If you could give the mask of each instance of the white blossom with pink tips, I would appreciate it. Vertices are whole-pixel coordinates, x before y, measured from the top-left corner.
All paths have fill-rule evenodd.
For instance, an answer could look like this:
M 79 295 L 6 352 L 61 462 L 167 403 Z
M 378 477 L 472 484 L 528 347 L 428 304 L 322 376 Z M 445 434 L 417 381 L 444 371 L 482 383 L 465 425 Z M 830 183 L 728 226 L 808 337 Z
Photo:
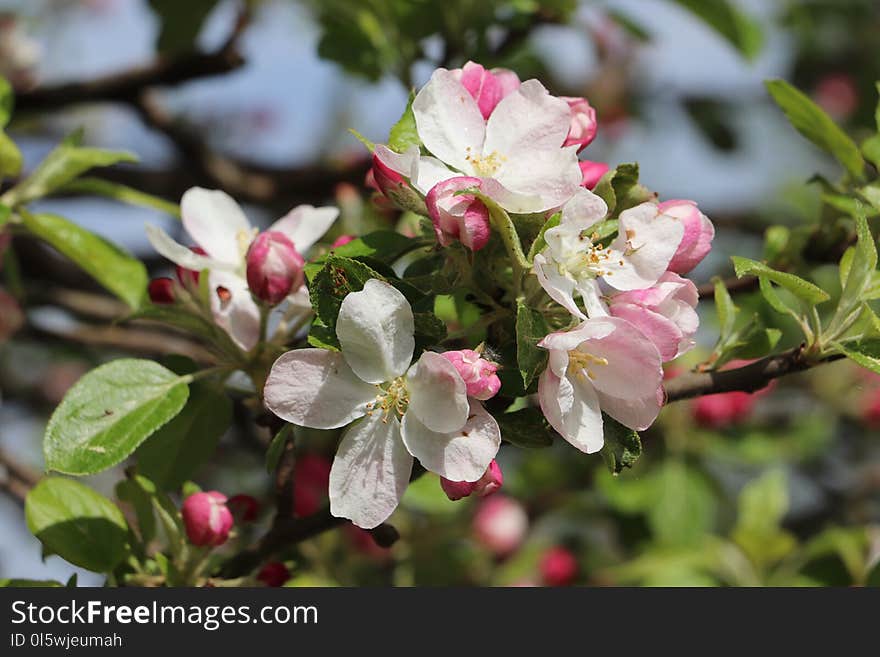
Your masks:
M 553 428 L 576 448 L 587 453 L 595 453 L 604 446 L 602 411 L 633 430 L 643 430 L 651 425 L 659 413 L 663 400 L 661 384 L 663 375 L 661 356 L 654 344 L 629 322 L 613 316 L 586 320 L 574 329 L 549 334 L 537 344 L 550 352 L 548 366 L 539 379 L 538 394 L 542 411 Z
M 673 217 L 682 223 L 684 232 L 678 248 L 668 267 L 670 271 L 680 274 L 686 274 L 696 267 L 710 252 L 715 231 L 714 226 L 709 218 L 699 210 L 695 202 L 687 200 L 671 200 L 659 204 L 658 210 L 667 216 Z
M 341 304 L 335 329 L 342 352 L 308 348 L 293 350 L 279 357 L 270 371 L 264 391 L 265 404 L 274 414 L 295 425 L 326 430 L 351 425 L 344 433 L 330 472 L 330 510 L 334 516 L 346 518 L 366 530 L 385 522 L 397 506 L 409 482 L 414 456 L 425 468 L 451 480 L 472 482 L 481 479 L 499 449 L 501 437 L 497 423 L 479 402 L 468 399 L 466 383 L 451 362 L 436 352 L 424 352 L 416 363 L 410 366 L 415 346 L 413 311 L 403 295 L 388 283 L 371 278 L 361 291 L 348 294 Z
M 176 242 L 161 228 L 151 225 L 146 228 L 147 236 L 154 248 L 162 255 L 183 268 L 196 271 L 209 270 L 210 302 L 215 322 L 226 331 L 235 343 L 244 350 L 251 350 L 260 339 L 260 312 L 251 295 L 246 278 L 246 255 L 259 230 L 252 226 L 240 206 L 225 192 L 193 187 L 184 194 L 181 201 L 181 216 L 184 227 L 192 239 L 205 251 L 206 255 L 201 255 Z M 295 208 L 268 229 L 280 232 L 291 241 L 299 254 L 304 253 L 325 234 L 340 213 L 337 208 L 302 205 Z M 309 305 L 307 288 L 301 285 L 288 296 L 292 306 L 305 308 Z
M 547 245 L 534 259 L 534 270 L 540 283 L 549 296 L 578 318 L 606 315 L 599 281 L 618 291 L 640 290 L 654 285 L 665 272 L 682 239 L 684 228 L 676 219 L 659 213 L 656 204 L 646 203 L 623 211 L 619 217 L 618 236 L 606 248 L 588 230 L 607 215 L 607 206 L 601 198 L 586 189 L 580 189 L 575 197 L 564 206 L 559 225 L 547 230 L 544 235 Z M 575 295 L 582 297 L 587 313 L 576 304 Z

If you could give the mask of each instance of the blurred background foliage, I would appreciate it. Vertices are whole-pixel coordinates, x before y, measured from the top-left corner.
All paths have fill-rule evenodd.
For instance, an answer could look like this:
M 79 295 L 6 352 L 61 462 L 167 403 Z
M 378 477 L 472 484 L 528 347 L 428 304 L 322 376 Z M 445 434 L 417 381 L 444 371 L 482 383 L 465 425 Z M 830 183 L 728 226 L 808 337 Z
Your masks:
M 594 160 L 641 163 L 642 182 L 666 197 L 697 200 L 719 228 L 714 254 L 694 274 L 699 284 L 732 272 L 728 256 L 734 253 L 804 268 L 834 290 L 838 254 L 823 253 L 821 187 L 807 182 L 816 171 L 832 179 L 840 172 L 789 128 L 760 83 L 765 77 L 784 77 L 808 94 L 858 141 L 875 132 L 876 82 L 880 77 L 880 5 L 872 0 L 442 0 L 252 0 L 245 5 L 225 0 L 4 0 L 0 2 L 0 71 L 17 87 L 20 108 L 9 131 L 23 147 L 27 169 L 65 132 L 82 125 L 88 142 L 138 152 L 142 163 L 101 171 L 100 175 L 176 202 L 190 184 L 226 188 L 263 224 L 297 203 L 338 203 L 343 212 L 334 236 L 390 226 L 412 231 L 411 220 L 374 205 L 362 181 L 369 162 L 347 127 L 380 142 L 403 109 L 409 88 L 421 85 L 436 66 L 455 67 L 469 60 L 512 68 L 524 79 L 538 76 L 554 93 L 587 97 L 598 111 L 601 135 L 585 155 Z M 324 534 L 284 554 L 294 585 L 859 585 L 880 584 L 880 378 L 842 361 L 782 380 L 759 394 L 709 397 L 670 405 L 643 438 L 644 454 L 633 469 L 612 476 L 599 456 L 587 457 L 558 439 L 550 448 L 501 450 L 504 490 L 488 499 L 449 502 L 430 473 L 413 484 L 391 521 L 403 538 L 387 549 L 353 526 Z M 16 497 L 41 471 L 40 439 L 48 414 L 82 372 L 113 355 L 187 351 L 169 336 L 150 339 L 147 328 L 106 327 L 120 310 L 53 251 L 18 237 L 3 259 L 4 296 L 0 296 L 0 482 L 0 577 L 61 578 L 75 570 L 55 557 L 40 562 L 38 543 L 27 533 Z M 32 96 L 44 88 L 99 79 L 194 53 L 222 53 L 232 33 L 239 39 L 244 65 L 181 85 L 136 90 L 118 98 L 89 98 L 41 106 Z M 202 487 L 271 499 L 271 483 L 264 470 L 267 430 L 253 427 L 253 410 L 238 404 L 213 459 L 195 478 Z M 163 219 L 158 211 L 72 197 L 44 202 L 143 256 L 155 275 L 168 267 L 149 252 L 142 234 L 144 222 Z M 296 503 L 303 514 L 323 503 L 336 433 L 297 431 Z M 702 305 L 700 347 L 670 369 L 682 372 L 710 357 L 718 329 L 710 293 Z M 746 292 L 735 296 L 743 318 L 761 312 L 763 324 L 783 331 L 780 345 L 797 344 L 797 330 Z M 474 320 L 463 301 L 450 299 L 445 316 L 466 326 Z M 89 481 L 110 495 L 119 470 Z M 235 539 L 246 544 L 260 529 L 248 525 Z M 80 584 L 100 581 L 79 570 Z

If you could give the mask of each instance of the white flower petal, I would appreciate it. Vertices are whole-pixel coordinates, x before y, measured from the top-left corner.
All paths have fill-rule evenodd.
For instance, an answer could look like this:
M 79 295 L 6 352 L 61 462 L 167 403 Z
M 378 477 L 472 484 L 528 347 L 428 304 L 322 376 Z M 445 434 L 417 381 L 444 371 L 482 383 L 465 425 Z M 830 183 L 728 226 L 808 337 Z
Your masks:
M 574 225 L 579 230 L 584 230 L 603 220 L 609 211 L 607 205 L 603 199 L 587 189 L 580 187 L 571 199 L 563 205 L 561 223 Z
M 459 430 L 468 419 L 469 410 L 465 383 L 453 364 L 440 354 L 426 351 L 410 369 L 407 375 L 407 387 L 410 399 L 407 414 L 414 414 L 429 430 L 444 433 Z
M 500 447 L 501 435 L 497 422 L 479 403 L 473 400 L 470 404 L 469 416 L 465 425 L 460 430 L 449 433 L 434 432 L 419 421 L 415 414 L 408 411 L 403 418 L 401 430 L 404 443 L 411 454 L 416 457 L 425 468 L 452 481 L 476 481 L 482 477 Z
M 343 300 L 337 319 L 336 332 L 345 358 L 352 370 L 362 379 L 370 383 L 380 383 L 390 381 L 407 371 L 414 351 L 414 320 L 411 307 L 403 295 L 388 283 L 375 279 L 369 279 L 361 291 L 348 294 Z
M 348 429 L 341 440 L 330 473 L 329 493 L 331 515 L 346 518 L 361 528 L 371 529 L 381 524 L 392 514 L 406 490 L 412 470 L 412 458 L 400 437 L 400 423 L 394 416 L 385 421 L 380 413 L 376 413 L 361 420 Z
M 419 192 L 425 195 L 438 183 L 459 176 L 460 174 L 450 169 L 436 158 L 428 156 L 422 156 L 418 161 L 416 177 L 410 181 Z
M 509 157 L 493 177 L 496 182 L 516 196 L 501 195 L 496 201 L 510 212 L 517 213 L 540 212 L 561 206 L 571 199 L 580 188 L 583 176 L 577 161 L 576 147 L 569 147 L 550 150 L 538 150 L 519 157 Z M 525 198 L 538 198 L 540 201 L 526 201 Z
M 568 134 L 571 123 L 571 111 L 566 101 L 550 95 L 538 80 L 528 80 L 498 103 L 489 118 L 485 130 L 484 156 L 496 152 L 510 160 L 521 159 L 528 163 L 537 152 L 559 150 Z
M 233 269 L 229 264 L 195 253 L 188 248 L 178 243 L 161 228 L 153 225 L 147 225 L 145 230 L 148 240 L 157 252 L 169 260 L 182 267 L 196 271 L 201 271 L 207 269 Z
M 602 278 L 607 284 L 619 290 L 633 290 L 647 288 L 655 284 L 665 272 L 682 239 L 684 229 L 681 223 L 670 216 L 657 213 L 657 205 L 648 202 L 621 212 L 619 219 L 619 235 L 610 246 L 610 250 L 616 254 L 610 257 L 605 267 L 613 274 Z
M 663 394 L 661 388 L 656 393 L 642 398 L 634 399 L 623 399 L 614 397 L 598 392 L 602 410 L 625 426 L 637 431 L 645 430 L 651 426 L 658 416 L 663 404 Z
M 547 368 L 542 374 L 539 380 L 539 397 L 541 408 L 546 418 L 553 428 L 572 445 L 583 452 L 594 453 L 600 450 L 604 446 L 603 422 L 598 397 L 590 384 L 575 378 L 575 383 L 568 377 L 558 377 Z
M 204 249 L 209 256 L 230 264 L 237 265 L 243 258 L 239 241 L 239 234 L 250 236 L 251 226 L 240 206 L 226 192 L 195 187 L 188 190 L 183 196 L 181 202 L 181 214 L 183 225 L 198 245 Z
M 574 299 L 574 292 L 576 288 L 576 283 L 572 278 L 559 273 L 558 266 L 541 254 L 537 254 L 534 258 L 533 268 L 540 284 L 550 297 L 565 308 L 573 315 L 582 319 L 587 317 L 577 305 Z
M 210 298 L 211 308 L 215 323 L 225 330 L 239 347 L 247 351 L 251 350 L 260 340 L 260 312 L 250 293 L 246 280 L 232 273 L 212 269 L 209 274 Z M 218 293 L 219 287 L 224 289 Z
M 366 413 L 368 403 L 374 401 L 377 391 L 375 387 L 360 380 L 351 370 L 340 353 L 322 349 L 307 348 L 290 351 L 277 358 L 271 369 L 264 389 L 264 398 L 267 408 L 279 417 L 291 423 L 301 426 L 320 429 L 330 429 L 344 426 Z
M 275 230 L 284 233 L 293 243 L 299 253 L 304 254 L 328 231 L 340 213 L 336 207 L 322 207 L 316 208 L 310 205 L 299 205 L 272 225 L 269 230 Z
M 419 91 L 412 105 L 419 137 L 430 153 L 444 162 L 468 174 L 472 173 L 470 164 L 467 159 L 468 155 L 481 156 L 485 130 L 485 124 L 477 103 L 457 79 L 455 74 L 445 69 L 437 69 L 427 84 Z

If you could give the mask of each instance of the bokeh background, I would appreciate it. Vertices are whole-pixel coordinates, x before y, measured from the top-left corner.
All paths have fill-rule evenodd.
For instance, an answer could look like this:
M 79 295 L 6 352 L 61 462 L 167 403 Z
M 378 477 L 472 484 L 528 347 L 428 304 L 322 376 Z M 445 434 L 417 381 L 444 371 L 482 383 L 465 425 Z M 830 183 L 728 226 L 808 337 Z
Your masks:
M 820 191 L 806 182 L 817 172 L 833 179 L 840 171 L 790 128 L 763 88 L 765 78 L 785 78 L 809 94 L 855 137 L 872 130 L 880 65 L 880 7 L 874 0 L 738 0 L 714 27 L 674 0 L 325 0 L 267 0 L 250 3 L 251 15 L 237 42 L 245 64 L 223 74 L 150 91 L 147 98 L 23 108 L 10 129 L 31 167 L 65 134 L 82 127 L 88 144 L 132 150 L 141 163 L 101 174 L 175 202 L 191 184 L 224 188 L 244 203 L 253 221 L 265 224 L 298 203 L 337 204 L 343 209 L 337 233 L 357 233 L 398 219 L 375 208 L 362 181 L 369 161 L 349 127 L 380 143 L 404 108 L 410 87 L 422 85 L 437 65 L 459 66 L 469 59 L 541 79 L 553 93 L 587 97 L 599 113 L 599 136 L 583 155 L 607 163 L 639 162 L 642 182 L 666 199 L 693 198 L 718 228 L 713 254 L 692 274 L 698 284 L 731 273 L 730 254 L 760 257 L 768 224 L 804 225 L 817 220 Z M 387 550 L 352 528 L 329 532 L 286 555 L 296 584 L 863 585 L 880 552 L 880 381 L 843 361 L 779 381 L 769 392 L 672 404 L 643 438 L 645 453 L 633 469 L 612 477 L 599 457 L 584 456 L 560 440 L 550 449 L 502 449 L 503 491 L 490 498 L 449 503 L 432 474 L 412 485 L 393 521 L 403 538 Z M 5 285 L 25 295 L 26 321 L 10 337 L 11 309 L 0 308 L 0 447 L 7 466 L 0 469 L 0 578 L 64 579 L 76 570 L 56 556 L 41 560 L 39 543 L 27 531 L 14 487 L 42 470 L 41 437 L 48 415 L 77 377 L 112 354 L 174 351 L 172 342 L 131 347 L 121 329 L 105 330 L 113 314 L 84 279 L 55 254 L 22 239 L 14 244 L 15 274 L 4 268 Z M 0 70 L 23 92 L 120 73 L 190 51 L 217 52 L 232 34 L 242 6 L 227 0 L 0 0 Z M 157 275 L 167 269 L 145 241 L 144 223 L 180 226 L 156 211 L 74 196 L 42 202 L 41 209 L 69 217 L 143 257 Z M 267 498 L 271 486 L 263 466 L 266 439 L 243 412 L 197 480 L 204 487 Z M 322 504 L 332 446 L 320 432 L 302 432 L 297 482 L 300 511 Z M 701 303 L 700 348 L 671 368 L 683 372 L 708 354 L 716 335 L 712 298 Z M 111 496 L 119 470 L 92 477 L 89 483 Z M 79 570 L 79 583 L 99 585 L 101 577 Z M 741 294 L 736 302 L 747 310 L 753 300 Z

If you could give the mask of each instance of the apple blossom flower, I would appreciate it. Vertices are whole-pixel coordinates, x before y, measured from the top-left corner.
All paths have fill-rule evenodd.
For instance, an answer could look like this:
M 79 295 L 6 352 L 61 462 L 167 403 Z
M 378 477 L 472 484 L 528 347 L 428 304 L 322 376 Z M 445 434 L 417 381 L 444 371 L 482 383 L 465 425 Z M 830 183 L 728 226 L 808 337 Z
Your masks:
M 438 243 L 442 246 L 447 246 L 457 240 L 473 251 L 481 249 L 488 243 L 491 231 L 488 208 L 472 194 L 456 194 L 460 191 L 481 186 L 481 179 L 463 176 L 448 179 L 435 185 L 426 196 L 425 203 L 433 224 Z
M 579 567 L 577 560 L 570 550 L 560 546 L 556 546 L 547 550 L 541 557 L 539 561 L 539 567 L 543 583 L 548 586 L 566 586 L 571 584 L 577 576 Z
M 418 175 L 416 186 L 424 193 L 428 179 L 439 175 L 441 180 L 463 175 L 483 179 L 482 190 L 509 212 L 518 213 L 540 212 L 562 205 L 575 193 L 583 178 L 577 163 L 576 147 L 562 147 L 570 128 L 571 112 L 565 100 L 551 96 L 538 80 L 526 81 L 497 104 L 488 119 L 484 118 L 477 103 L 453 72 L 442 68 L 436 70 L 427 84 L 419 91 L 412 104 L 418 135 L 433 158 L 422 158 L 411 171 Z M 450 168 L 436 170 L 437 161 Z
M 560 97 L 568 103 L 571 114 L 571 120 L 569 132 L 562 146 L 577 146 L 580 152 L 594 140 L 598 127 L 595 110 L 585 98 L 575 97 Z
M 699 326 L 699 317 L 695 309 L 698 302 L 698 292 L 693 282 L 671 272 L 665 272 L 654 286 L 645 289 L 622 292 L 609 297 L 607 302 L 610 314 L 628 321 L 637 328 L 655 344 L 664 362 L 671 360 L 691 349 L 695 343 L 692 338 Z
M 550 351 L 548 366 L 540 376 L 538 391 L 540 406 L 547 420 L 558 433 L 576 448 L 587 453 L 598 452 L 604 444 L 602 411 L 633 430 L 643 430 L 650 426 L 658 415 L 663 401 L 662 384 L 663 374 L 661 357 L 653 343 L 627 321 L 614 317 L 587 319 L 574 329 L 554 332 L 543 338 L 537 345 Z
M 197 546 L 217 546 L 226 542 L 233 524 L 233 516 L 226 504 L 227 496 L 215 491 L 194 493 L 185 499 L 181 511 L 185 529 L 190 543 Z
M 187 191 L 181 200 L 181 213 L 183 224 L 189 234 L 205 252 L 203 256 L 176 242 L 160 227 L 147 225 L 147 236 L 154 248 L 161 254 L 184 269 L 196 271 L 209 270 L 210 296 L 211 308 L 215 322 L 225 330 L 239 347 L 245 350 L 251 350 L 259 341 L 260 317 L 259 309 L 251 296 L 246 278 L 246 254 L 258 231 L 252 227 L 239 205 L 227 193 L 195 187 Z M 269 230 L 283 233 L 300 253 L 304 253 L 327 231 L 338 215 L 338 209 L 329 207 L 316 208 L 301 204 L 271 226 Z M 303 296 L 305 288 L 301 287 L 291 292 Z
M 290 573 L 287 567 L 282 562 L 273 561 L 265 564 L 256 575 L 256 579 L 268 587 L 282 587 L 290 578 Z
M 611 169 L 607 163 L 584 160 L 578 162 L 583 176 L 581 186 L 590 190 L 594 189 L 602 177 Z
M 488 119 L 494 109 L 500 101 L 510 93 L 518 89 L 521 83 L 515 72 L 505 69 L 498 69 L 488 70 L 479 64 L 469 60 L 461 69 L 455 69 L 451 71 L 475 100 L 483 118 Z
M 495 419 L 477 402 L 468 400 L 465 383 L 453 365 L 438 353 L 426 352 L 410 367 L 415 347 L 413 311 L 403 295 L 390 284 L 370 278 L 361 291 L 348 294 L 342 301 L 335 329 L 342 353 L 319 349 L 300 349 L 285 353 L 273 364 L 263 393 L 267 408 L 284 420 L 305 427 L 328 429 L 351 425 L 344 433 L 331 469 L 329 491 L 331 513 L 368 530 L 379 525 L 395 510 L 407 486 L 415 456 L 426 469 L 453 480 L 475 481 L 481 477 L 500 447 L 500 432 Z
M 600 279 L 611 288 L 621 291 L 644 289 L 654 285 L 664 273 L 682 238 L 684 230 L 681 223 L 673 218 L 659 213 L 656 204 L 646 203 L 625 210 L 619 215 L 618 237 L 607 247 L 594 242 L 594 237 L 586 233 L 590 227 L 605 217 L 608 208 L 602 199 L 586 189 L 580 189 L 577 195 L 563 207 L 560 224 L 545 232 L 546 247 L 534 257 L 534 270 L 542 286 L 549 296 L 577 317 L 600 316 L 607 314 L 601 299 Z M 586 314 L 579 308 L 574 299 L 576 292 L 584 300 Z
M 438 182 L 455 176 L 445 165 L 436 158 L 422 155 L 418 145 L 413 145 L 402 153 L 398 153 L 379 143 L 374 149 L 372 170 L 368 173 L 368 183 L 399 208 L 424 215 L 428 214 L 423 198 Z
M 347 244 L 357 239 L 351 235 L 341 235 L 335 239 L 331 246 L 334 249 Z
M 172 304 L 175 302 L 174 287 L 174 281 L 168 277 L 159 277 L 149 281 L 147 292 L 152 303 L 162 305 Z
M 528 517 L 521 504 L 509 497 L 502 495 L 497 495 L 484 500 L 480 505 L 474 516 L 472 525 L 475 540 L 484 547 L 500 557 L 505 557 L 515 551 L 522 543 L 527 533 L 529 525 Z
M 270 230 L 258 235 L 251 244 L 246 255 L 246 276 L 249 288 L 255 297 L 273 306 L 278 304 L 286 298 L 291 291 L 299 289 L 304 281 L 303 269 L 305 262 L 290 239 L 283 232 Z
M 331 461 L 322 455 L 313 453 L 307 453 L 298 457 L 294 464 L 293 491 L 293 508 L 295 516 L 304 517 L 315 513 L 326 503 L 330 477 Z
M 500 467 L 495 459 L 493 459 L 483 476 L 477 482 L 451 481 L 441 477 L 441 488 L 452 502 L 475 494 L 480 497 L 486 497 L 500 490 L 503 485 L 503 475 Z
M 696 202 L 685 200 L 671 200 L 659 204 L 658 209 L 663 215 L 673 217 L 683 225 L 684 232 L 677 249 L 668 266 L 669 270 L 679 274 L 686 274 L 696 267 L 711 250 L 711 244 L 715 233 L 713 223 L 697 207 Z
M 750 415 L 757 400 L 754 394 L 738 391 L 701 396 L 693 401 L 692 410 L 693 417 L 697 424 L 706 428 L 717 429 L 743 422 Z
M 484 401 L 490 399 L 500 390 L 501 382 L 497 374 L 498 365 L 483 358 L 479 352 L 468 349 L 441 352 L 443 356 L 452 363 L 465 382 L 468 396 Z
M 228 499 L 227 505 L 237 517 L 238 515 L 242 522 L 249 523 L 255 521 L 258 516 L 260 509 L 260 503 L 255 497 L 245 494 L 237 494 Z

